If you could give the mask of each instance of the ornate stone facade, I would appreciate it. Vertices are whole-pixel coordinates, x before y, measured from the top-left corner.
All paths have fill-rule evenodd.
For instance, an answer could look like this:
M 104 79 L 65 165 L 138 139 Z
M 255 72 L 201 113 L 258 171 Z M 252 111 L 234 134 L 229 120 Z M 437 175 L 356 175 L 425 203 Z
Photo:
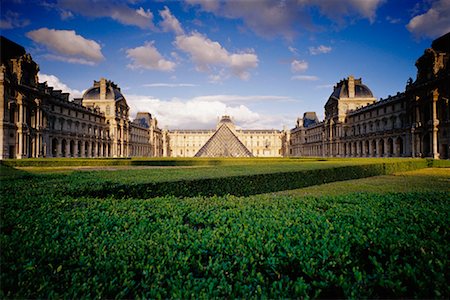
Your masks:
M 63 157 L 118 157 L 141 156 L 163 156 L 162 143 L 162 132 L 157 126 L 157 121 L 150 114 L 140 113 L 134 122 L 129 121 L 129 108 L 124 97 L 121 93 L 119 87 L 112 82 L 105 79 L 94 81 L 94 85 L 84 93 L 83 97 L 69 102 L 69 94 L 56 90 L 44 83 L 39 83 L 38 74 L 39 69 L 37 65 L 21 46 L 1 36 L 0 98 L 0 158 Z
M 418 59 L 416 64 L 418 71 L 416 80 L 409 79 L 405 91 L 377 102 L 368 87 L 362 84 L 361 79 L 355 79 L 351 76 L 337 83 L 325 106 L 325 120 L 321 122 L 306 122 L 300 118 L 287 137 L 289 156 L 361 157 L 416 157 L 449 158 L 450 134 L 449 90 L 450 86 L 450 32 L 442 37 L 434 41 L 431 48 L 426 50 L 423 56 Z
M 1 37 L 0 96 L 0 158 L 57 157 L 129 157 L 134 156 L 151 157 L 158 156 L 185 157 L 251 157 L 312 156 L 337 157 L 420 157 L 449 158 L 450 136 L 450 112 L 449 108 L 450 88 L 450 32 L 434 42 L 417 61 L 416 65 L 418 70 L 416 80 L 409 79 L 404 92 L 377 101 L 368 87 L 361 80 L 350 76 L 337 83 L 325 106 L 325 119 L 320 122 L 314 112 L 305 113 L 292 130 L 237 130 L 229 115 L 222 117 L 215 130 L 160 130 L 156 119 L 146 112 L 139 112 L 132 123 L 129 119 L 129 107 L 119 87 L 111 81 L 102 78 L 84 93 L 82 98 L 69 101 L 69 95 L 38 81 L 38 66 L 20 45 Z
M 218 123 L 216 130 L 172 130 L 168 132 L 169 146 L 170 156 L 177 157 L 199 157 L 203 156 L 212 157 L 247 157 L 251 156 L 258 157 L 281 157 L 284 153 L 282 150 L 282 142 L 284 135 L 283 131 L 277 130 L 244 130 L 236 129 L 234 124 L 229 116 L 223 116 Z

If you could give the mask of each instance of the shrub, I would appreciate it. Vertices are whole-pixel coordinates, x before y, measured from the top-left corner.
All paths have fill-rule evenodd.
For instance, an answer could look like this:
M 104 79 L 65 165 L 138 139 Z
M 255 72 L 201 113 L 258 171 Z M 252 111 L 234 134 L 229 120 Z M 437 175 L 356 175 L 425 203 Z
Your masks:
M 355 194 L 336 197 L 306 198 L 262 195 L 243 198 L 231 196 L 216 197 L 133 199 L 53 197 L 47 194 L 39 195 L 30 187 L 0 202 L 1 243 L 0 262 L 1 298 L 302 298 L 447 298 L 449 291 L 448 261 L 450 245 L 447 227 L 450 214 L 448 193 L 370 195 L 366 194 Z

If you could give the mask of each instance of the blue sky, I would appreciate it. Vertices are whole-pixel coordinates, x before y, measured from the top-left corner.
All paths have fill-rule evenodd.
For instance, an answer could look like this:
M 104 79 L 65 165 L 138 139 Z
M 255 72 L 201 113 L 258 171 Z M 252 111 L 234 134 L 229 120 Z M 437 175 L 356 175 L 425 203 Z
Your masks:
M 336 82 L 349 75 L 362 78 L 378 99 L 404 90 L 407 79 L 416 75 L 415 61 L 431 43 L 433 39 L 450 31 L 450 0 L 270 0 L 239 0 L 229 1 L 207 0 L 166 1 L 62 0 L 48 1 L 2 0 L 1 5 L 1 34 L 25 47 L 40 66 L 40 80 L 78 97 L 97 80 L 104 76 L 119 85 L 128 102 L 133 118 L 137 111 L 149 111 L 157 118 L 161 128 L 214 128 L 218 116 L 229 114 L 241 128 L 290 128 L 305 111 L 315 111 L 322 119 L 324 106 Z

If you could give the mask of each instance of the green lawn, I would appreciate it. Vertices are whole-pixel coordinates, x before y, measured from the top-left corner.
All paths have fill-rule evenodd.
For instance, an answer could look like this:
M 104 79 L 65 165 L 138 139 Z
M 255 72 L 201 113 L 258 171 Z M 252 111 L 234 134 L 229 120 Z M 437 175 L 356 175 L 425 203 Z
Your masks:
M 40 168 L 11 169 L 0 165 L 0 298 L 253 298 L 448 298 L 450 277 L 449 270 L 450 168 L 429 168 L 389 175 L 324 184 L 301 189 L 243 197 L 230 196 L 186 197 L 165 196 L 152 198 L 123 196 L 138 183 L 209 178 L 223 178 L 212 183 L 225 182 L 229 176 L 264 174 L 268 172 L 322 170 L 350 164 L 359 165 L 385 160 L 333 160 L 326 161 L 296 160 L 246 161 L 230 162 L 216 166 L 192 166 L 188 168 L 120 167 L 116 169 L 83 171 L 71 168 L 57 171 Z M 110 195 L 105 197 L 73 196 L 77 188 L 87 192 L 97 187 L 98 182 L 123 182 L 122 196 Z M 345 169 L 336 169 L 339 176 Z
M 443 191 L 450 192 L 450 168 L 426 168 L 413 171 L 401 172 L 390 175 L 378 176 L 367 178 L 343 181 L 312 186 L 300 189 L 278 192 L 279 195 L 314 196 L 343 195 L 351 193 L 370 193 L 383 194 L 387 193 L 424 192 Z

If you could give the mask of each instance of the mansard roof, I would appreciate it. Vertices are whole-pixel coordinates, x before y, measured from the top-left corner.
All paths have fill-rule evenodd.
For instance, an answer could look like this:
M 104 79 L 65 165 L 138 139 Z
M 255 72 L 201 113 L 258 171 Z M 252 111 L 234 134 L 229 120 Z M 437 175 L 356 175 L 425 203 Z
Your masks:
M 120 101 L 125 99 L 118 86 L 113 82 L 109 80 L 105 80 L 106 86 L 106 90 L 105 99 L 107 100 L 111 100 Z M 83 95 L 83 99 L 86 100 L 100 100 L 101 88 L 101 83 L 103 79 L 99 80 L 101 81 L 94 81 L 94 86 L 88 89 L 87 89 Z
M 252 157 L 252 154 L 244 145 L 229 127 L 228 122 L 224 122 L 216 131 L 200 150 L 195 154 L 195 157 Z
M 341 80 L 334 88 L 334 90 L 330 97 L 331 98 L 332 97 L 337 99 L 344 98 L 348 98 L 350 97 L 349 88 L 349 80 L 354 80 L 354 97 L 357 98 L 372 98 L 374 97 L 371 91 L 366 85 L 362 84 L 362 80 L 361 78 L 357 79 L 354 79 L 351 77 Z

